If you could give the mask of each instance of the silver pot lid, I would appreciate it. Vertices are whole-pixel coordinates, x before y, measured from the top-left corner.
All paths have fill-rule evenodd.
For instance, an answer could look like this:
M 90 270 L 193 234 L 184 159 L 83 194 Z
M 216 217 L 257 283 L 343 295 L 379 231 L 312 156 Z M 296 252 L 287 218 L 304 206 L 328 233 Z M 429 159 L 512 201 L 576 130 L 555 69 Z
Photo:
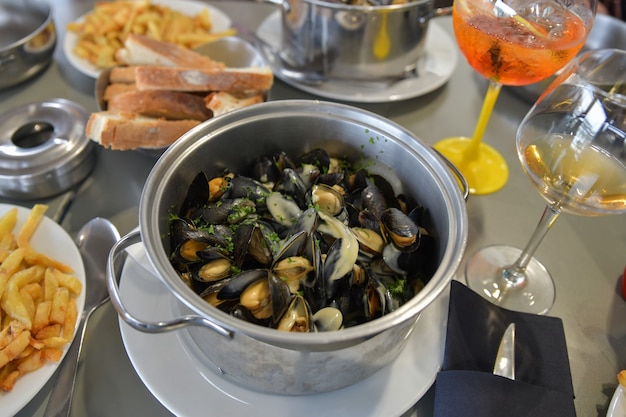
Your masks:
M 58 98 L 30 104 L 16 108 L 0 115 L 0 195 L 8 198 L 27 199 L 37 199 L 49 197 L 67 190 L 81 181 L 89 174 L 95 162 L 93 144 L 84 134 L 89 114 L 83 107 L 71 101 Z

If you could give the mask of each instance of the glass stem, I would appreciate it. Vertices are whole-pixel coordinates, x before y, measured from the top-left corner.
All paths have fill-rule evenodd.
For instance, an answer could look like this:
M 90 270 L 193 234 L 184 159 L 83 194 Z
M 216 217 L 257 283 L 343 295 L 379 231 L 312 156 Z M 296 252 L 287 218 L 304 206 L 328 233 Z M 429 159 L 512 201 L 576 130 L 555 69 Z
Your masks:
M 464 154 L 465 158 L 470 160 L 477 157 L 478 150 L 491 115 L 502 87 L 502 85 L 489 79 L 488 89 L 485 96 L 480 114 L 471 141 Z
M 521 286 L 525 281 L 525 270 L 537 249 L 539 245 L 561 213 L 560 207 L 552 205 L 547 205 L 539 222 L 526 246 L 514 264 L 506 268 L 502 272 L 502 277 L 512 286 Z

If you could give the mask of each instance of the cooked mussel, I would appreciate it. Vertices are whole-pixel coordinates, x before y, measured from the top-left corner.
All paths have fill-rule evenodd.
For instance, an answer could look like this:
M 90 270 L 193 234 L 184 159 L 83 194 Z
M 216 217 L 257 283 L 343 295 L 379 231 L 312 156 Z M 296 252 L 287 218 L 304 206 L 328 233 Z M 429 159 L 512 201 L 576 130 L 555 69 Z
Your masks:
M 254 224 L 242 224 L 237 230 L 233 238 L 234 244 L 233 258 L 235 266 L 239 268 L 248 268 L 267 267 L 271 264 L 273 257 L 270 244 L 267 241 L 266 236 L 263 232 L 261 226 Z
M 406 214 L 396 208 L 388 208 L 383 211 L 381 215 L 381 222 L 388 237 L 401 251 L 414 251 L 420 245 L 420 227 Z
M 314 184 L 311 189 L 311 203 L 319 210 L 331 216 L 338 216 L 345 208 L 343 196 L 337 189 L 325 184 Z
M 313 316 L 313 321 L 315 328 L 315 330 L 319 332 L 339 330 L 343 324 L 343 316 L 341 312 L 338 308 L 334 307 L 323 307 L 316 312 Z
M 302 296 L 296 295 L 277 324 L 277 329 L 280 330 L 290 332 L 310 332 L 313 326 L 313 320 L 310 308 Z

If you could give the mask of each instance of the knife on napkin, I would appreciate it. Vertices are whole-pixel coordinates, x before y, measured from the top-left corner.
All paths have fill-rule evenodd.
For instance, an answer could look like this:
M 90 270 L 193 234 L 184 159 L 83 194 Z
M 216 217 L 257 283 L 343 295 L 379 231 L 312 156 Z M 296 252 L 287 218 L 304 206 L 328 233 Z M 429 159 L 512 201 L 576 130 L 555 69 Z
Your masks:
M 493 371 L 493 374 L 505 377 L 514 380 L 515 378 L 515 323 L 511 323 L 506 329 L 499 346 L 497 353 Z
M 460 282 L 452 280 L 444 356 L 441 372 L 437 373 L 433 413 L 434 417 L 576 417 L 573 389 L 562 322 L 559 318 L 516 312 L 500 308 L 486 300 Z M 510 363 L 515 365 L 515 380 L 494 375 L 494 358 L 499 357 L 497 350 L 505 330 L 511 323 L 515 323 L 514 348 Z M 505 336 L 504 351 L 511 336 Z

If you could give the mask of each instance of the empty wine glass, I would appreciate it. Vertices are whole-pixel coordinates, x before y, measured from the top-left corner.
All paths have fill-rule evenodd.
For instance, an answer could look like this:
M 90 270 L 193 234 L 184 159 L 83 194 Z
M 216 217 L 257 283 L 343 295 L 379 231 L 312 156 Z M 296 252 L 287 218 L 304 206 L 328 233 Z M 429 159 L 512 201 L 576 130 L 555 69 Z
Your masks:
M 472 194 L 487 194 L 497 191 L 506 184 L 508 177 L 508 167 L 503 157 L 493 148 L 482 141 L 484 133 L 502 85 L 520 86 L 535 83 L 554 74 L 568 63 L 581 49 L 593 24 L 597 0 L 455 0 L 453 4 L 453 24 L 455 37 L 461 51 L 472 68 L 489 80 L 488 88 L 472 139 L 462 136 L 443 139 L 435 144 L 435 148 L 447 157 L 462 172 L 468 183 Z
M 562 212 L 590 216 L 626 213 L 626 51 L 613 49 L 589 51 L 573 61 L 548 88 L 525 117 L 518 128 L 516 139 L 517 153 L 525 173 L 548 203 L 537 227 L 523 251 L 509 246 L 488 246 L 469 258 L 465 271 L 468 286 L 492 302 L 508 309 L 542 314 L 547 312 L 554 302 L 555 288 L 549 272 L 533 255 L 543 238 Z

